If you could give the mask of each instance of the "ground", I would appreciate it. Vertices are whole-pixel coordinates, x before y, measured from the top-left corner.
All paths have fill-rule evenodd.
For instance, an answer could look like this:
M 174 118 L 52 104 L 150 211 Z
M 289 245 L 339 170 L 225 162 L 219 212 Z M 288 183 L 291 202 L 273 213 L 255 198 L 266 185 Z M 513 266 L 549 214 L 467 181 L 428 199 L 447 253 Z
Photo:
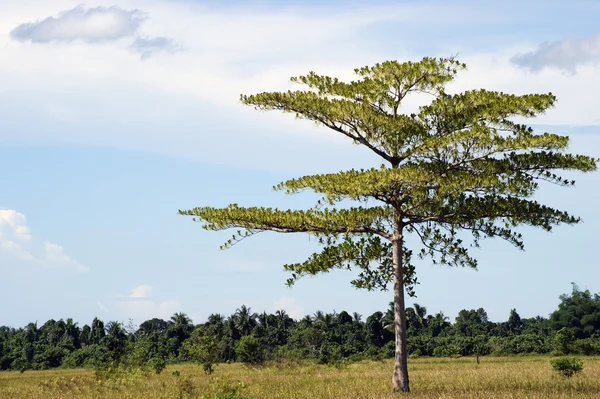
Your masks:
M 215 399 L 256 398 L 306 399 L 333 398 L 390 398 L 399 397 L 390 392 L 392 363 L 388 360 L 380 362 L 363 362 L 342 367 L 320 366 L 272 366 L 260 368 L 248 368 L 240 364 L 219 364 L 212 376 L 205 375 L 201 366 L 190 364 L 170 366 L 159 375 L 125 375 L 103 382 L 96 381 L 93 370 L 64 370 L 13 372 L 0 372 L 0 398 L 6 399 L 21 398 L 188 398 L 211 398 Z M 484 357 L 478 366 L 474 358 L 446 359 L 410 359 L 409 364 L 412 391 L 411 398 L 600 398 L 600 357 L 584 357 L 584 371 L 569 379 L 553 371 L 549 363 L 550 357 L 518 357 L 506 358 Z M 236 389 L 241 396 L 235 396 Z

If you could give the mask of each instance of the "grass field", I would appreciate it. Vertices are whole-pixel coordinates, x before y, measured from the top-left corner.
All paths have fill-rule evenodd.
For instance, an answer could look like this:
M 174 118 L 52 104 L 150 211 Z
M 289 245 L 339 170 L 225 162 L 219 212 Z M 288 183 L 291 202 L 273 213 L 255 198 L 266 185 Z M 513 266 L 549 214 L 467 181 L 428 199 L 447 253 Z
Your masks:
M 232 387 L 243 385 L 240 391 L 241 398 L 312 398 L 390 398 L 399 397 L 390 392 L 392 362 L 363 362 L 342 368 L 324 366 L 268 367 L 250 369 L 240 364 L 220 364 L 212 376 L 204 375 L 201 367 L 194 365 L 171 365 L 159 375 L 128 375 L 119 380 L 97 381 L 92 370 L 67 370 L 12 372 L 0 372 L 0 399 L 23 398 L 187 398 L 235 398 L 239 396 L 215 395 L 219 391 L 223 392 Z M 496 358 L 483 358 L 478 366 L 473 358 L 447 359 L 411 359 L 409 363 L 412 393 L 410 397 L 423 398 L 600 398 L 600 358 L 584 358 L 584 371 L 571 379 L 562 377 L 552 370 L 547 357 L 530 357 Z M 176 369 L 180 372 L 179 376 L 172 374 Z

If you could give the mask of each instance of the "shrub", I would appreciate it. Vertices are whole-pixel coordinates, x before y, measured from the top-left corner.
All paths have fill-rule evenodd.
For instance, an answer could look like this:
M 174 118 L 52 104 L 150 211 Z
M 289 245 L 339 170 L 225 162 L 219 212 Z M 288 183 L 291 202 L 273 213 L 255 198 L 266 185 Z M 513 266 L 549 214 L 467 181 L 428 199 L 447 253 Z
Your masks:
M 574 331 L 565 327 L 556 332 L 554 343 L 554 347 L 557 352 L 564 354 L 569 354 L 573 352 L 573 346 L 575 339 Z
M 324 343 L 321 347 L 318 358 L 318 362 L 321 364 L 335 364 L 342 360 L 343 357 L 341 351 L 341 347 L 336 343 Z
M 461 348 L 457 345 L 453 344 L 445 344 L 447 345 L 437 346 L 433 351 L 433 355 L 436 357 L 460 357 L 461 352 Z
M 98 345 L 89 345 L 68 354 L 63 360 L 62 366 L 66 368 L 87 367 L 96 367 L 96 365 L 107 364 L 110 360 L 110 356 L 107 349 L 105 347 Z
M 393 341 L 389 341 L 381 348 L 380 353 L 383 358 L 393 358 L 395 355 L 395 342 Z
M 147 366 L 151 368 L 156 374 L 159 374 L 165 369 L 166 365 L 166 361 L 164 358 L 160 357 L 153 357 L 147 362 Z
M 590 338 L 576 340 L 573 345 L 573 348 L 576 353 L 589 356 L 590 355 L 595 355 L 600 354 L 600 341 L 596 339 Z
M 574 374 L 583 370 L 583 360 L 573 357 L 564 357 L 562 358 L 554 359 L 550 361 L 553 369 L 557 371 L 564 376 L 568 377 L 572 377 Z
M 259 339 L 252 335 L 248 335 L 242 337 L 238 342 L 236 353 L 237 353 L 239 361 L 246 363 L 246 364 L 257 365 L 264 363 L 265 359 L 265 355 L 264 350 Z

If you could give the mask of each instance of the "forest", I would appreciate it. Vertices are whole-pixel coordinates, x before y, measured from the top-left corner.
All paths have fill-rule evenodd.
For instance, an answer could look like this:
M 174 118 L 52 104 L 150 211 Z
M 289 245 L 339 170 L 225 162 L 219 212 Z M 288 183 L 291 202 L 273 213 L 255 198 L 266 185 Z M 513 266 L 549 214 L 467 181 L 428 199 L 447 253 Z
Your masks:
M 142 322 L 136 329 L 132 324 L 115 321 L 105 322 L 97 318 L 82 327 L 72 320 L 49 320 L 40 326 L 33 322 L 22 328 L 0 327 L 0 370 L 39 370 L 57 368 L 98 367 L 116 362 L 125 362 L 159 372 L 168 364 L 190 362 L 205 364 L 205 370 L 212 371 L 212 364 L 226 362 L 241 362 L 252 365 L 286 361 L 337 364 L 363 360 L 392 358 L 394 354 L 393 306 L 386 310 L 373 313 L 364 319 L 361 315 L 344 311 L 329 313 L 318 312 L 295 321 L 284 311 L 256 313 L 244 305 L 228 317 L 213 313 L 205 323 L 195 324 L 184 313 L 175 313 L 169 321 L 156 318 Z M 600 355 L 600 295 L 581 290 L 573 283 L 573 292 L 559 296 L 558 308 L 547 317 L 521 318 L 515 309 L 511 310 L 506 322 L 491 322 L 483 308 L 460 311 L 453 324 L 443 313 L 428 314 L 426 308 L 415 304 L 407 309 L 408 352 L 410 357 L 449 357 L 497 355 L 562 354 Z

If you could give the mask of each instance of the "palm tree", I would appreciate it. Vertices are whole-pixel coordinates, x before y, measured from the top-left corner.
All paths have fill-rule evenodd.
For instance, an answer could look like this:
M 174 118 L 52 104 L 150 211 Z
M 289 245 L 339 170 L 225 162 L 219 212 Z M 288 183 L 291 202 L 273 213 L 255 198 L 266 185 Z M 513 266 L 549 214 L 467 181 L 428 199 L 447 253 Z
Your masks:
M 257 315 L 256 320 L 258 325 L 259 325 L 263 328 L 267 329 L 269 326 L 269 314 L 266 313 L 266 311 L 261 312 L 263 313 Z
M 223 326 L 225 322 L 225 319 L 223 315 L 216 313 L 217 314 L 212 314 L 208 317 L 207 322 L 206 324 L 218 326 Z
M 394 318 L 394 303 L 390 301 L 388 309 L 382 318 L 382 322 L 384 329 L 392 333 L 396 332 L 395 331 Z
M 285 310 L 277 310 L 275 314 L 277 318 L 280 328 L 286 329 L 286 330 L 292 327 L 294 323 L 294 320 L 289 316 Z
M 314 322 L 323 321 L 325 317 L 325 315 L 322 311 L 318 310 L 318 311 L 314 313 L 313 318 L 312 318 Z
M 422 329 L 426 327 L 427 319 L 426 320 L 427 312 L 427 311 L 425 307 L 415 303 L 413 306 L 415 313 L 418 318 L 417 319 Z
M 194 329 L 194 324 L 193 326 L 192 321 L 185 313 L 179 312 L 173 315 L 170 320 L 170 324 L 167 330 L 167 334 L 169 338 L 175 338 L 175 343 L 172 349 L 173 353 L 174 351 L 175 356 L 179 356 L 179 350 L 182 344 L 191 334 Z
M 65 331 L 65 337 L 66 335 L 71 343 L 72 343 L 75 348 L 79 348 L 80 346 L 80 330 L 77 322 L 74 322 L 72 318 L 68 318 L 66 322 Z
M 256 313 L 252 313 L 250 308 L 243 305 L 237 309 L 233 316 L 233 320 L 236 328 L 242 335 L 249 335 L 252 331 L 252 329 L 256 326 L 257 322 L 257 317 Z
M 125 354 L 126 348 L 127 335 L 120 322 L 112 321 L 107 323 L 106 328 L 106 334 L 103 338 L 103 342 L 104 342 L 114 360 L 119 360 Z
M 34 323 L 29 323 L 25 328 L 25 333 L 27 342 L 32 343 L 33 343 L 38 340 L 39 336 L 39 330 L 37 326 L 37 321 Z
M 192 321 L 185 313 L 181 312 L 176 312 L 178 313 L 174 313 L 170 320 L 174 325 L 179 326 L 185 326 L 189 325 L 193 322 Z
M 446 317 L 441 311 L 433 316 L 428 316 L 428 328 L 432 337 L 434 337 L 439 335 L 444 329 L 450 326 L 447 315 Z

